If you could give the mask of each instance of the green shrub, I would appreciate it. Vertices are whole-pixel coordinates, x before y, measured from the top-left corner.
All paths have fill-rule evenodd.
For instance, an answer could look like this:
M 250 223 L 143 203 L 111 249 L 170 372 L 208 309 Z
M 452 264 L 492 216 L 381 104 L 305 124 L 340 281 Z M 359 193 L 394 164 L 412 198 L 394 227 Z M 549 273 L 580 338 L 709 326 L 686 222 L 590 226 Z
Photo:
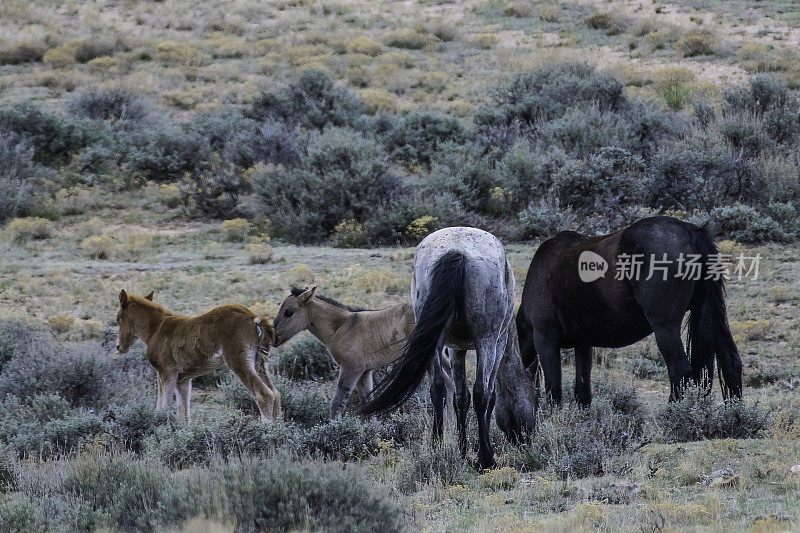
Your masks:
M 568 111 L 575 108 L 588 108 L 596 106 L 602 111 L 621 111 L 628 103 L 623 84 L 620 80 L 608 74 L 598 72 L 588 65 L 574 64 L 554 64 L 516 77 L 506 86 L 496 91 L 492 108 L 485 107 L 476 112 L 475 120 L 479 125 L 492 124 L 510 124 L 516 121 L 531 125 L 541 120 L 551 120 L 562 116 Z
M 97 512 L 100 521 L 115 529 L 126 531 L 156 530 L 178 525 L 195 511 L 188 497 L 187 487 L 175 481 L 172 476 L 159 465 L 151 464 L 124 455 L 120 456 L 81 457 L 71 465 L 71 469 L 63 483 L 63 489 L 66 493 L 83 499 L 93 511 Z
M 228 458 L 238 456 L 244 453 L 252 455 L 271 454 L 278 450 L 291 451 L 300 449 L 301 439 L 294 426 L 277 422 L 268 425 L 241 413 L 233 412 L 222 420 L 193 420 L 191 425 L 176 429 L 170 426 L 164 426 L 157 429 L 154 436 L 147 437 L 144 442 L 145 454 L 156 458 L 168 465 L 179 467 L 187 467 L 199 464 L 208 464 L 216 457 Z
M 311 427 L 305 432 L 303 447 L 308 453 L 330 459 L 349 461 L 365 458 L 377 452 L 381 437 L 381 426 L 379 421 L 366 421 L 354 416 L 346 414 L 335 419 Z
M 2 233 L 4 238 L 9 241 L 19 244 L 32 240 L 43 240 L 51 237 L 53 232 L 53 223 L 49 220 L 38 217 L 26 217 L 14 219 L 4 229 Z
M 11 395 L 5 395 L 2 399 L 0 414 L 0 443 L 5 444 L 20 457 L 31 456 L 47 458 L 74 452 L 83 444 L 92 440 L 104 430 L 103 422 L 96 414 L 83 410 L 70 410 L 69 404 L 61 397 L 47 392 L 34 396 L 29 396 L 23 400 Z
M 577 160 L 569 161 L 554 174 L 551 192 L 564 204 L 582 208 L 595 208 L 595 210 L 616 209 L 622 204 L 634 204 L 642 201 L 639 192 L 644 170 L 644 162 L 637 156 L 624 149 L 612 147 L 603 147 L 585 160 Z M 605 196 L 610 191 L 622 197 L 610 199 Z
M 688 32 L 675 43 L 676 50 L 683 54 L 684 57 L 694 57 L 704 55 L 713 55 L 717 47 L 717 38 L 711 31 L 702 29 L 697 29 Z
M 315 337 L 311 335 L 304 335 L 280 352 L 277 365 L 280 373 L 293 380 L 329 380 L 335 378 L 337 374 L 337 368 L 332 357 L 325 346 Z
M 48 530 L 46 522 L 31 499 L 23 495 L 16 494 L 11 496 L 0 499 L 0 530 L 12 533 L 34 533 L 41 532 L 43 533 Z
M 125 150 L 121 161 L 123 172 L 131 179 L 138 179 L 146 181 L 173 182 L 180 180 L 187 173 L 197 173 L 209 168 L 211 153 L 208 142 L 201 134 L 176 128 L 157 126 L 151 129 L 138 129 L 122 137 L 118 142 Z
M 285 89 L 276 91 L 266 91 L 259 94 L 252 103 L 247 116 L 259 120 L 272 118 L 291 123 L 298 123 L 303 127 L 320 129 L 328 125 L 337 126 L 354 125 L 364 112 L 363 103 L 348 89 L 336 87 L 333 83 L 323 72 L 315 70 L 305 70 Z
M 466 133 L 460 122 L 456 119 L 423 112 L 415 112 L 404 116 L 386 136 L 384 142 L 392 157 L 408 165 L 422 165 L 429 167 L 433 156 L 437 153 L 441 144 L 449 142 L 463 144 L 466 140 Z
M 525 209 L 517 215 L 522 228 L 523 233 L 522 237 L 532 237 L 547 238 L 553 236 L 560 231 L 577 229 L 577 216 L 570 206 L 562 207 L 558 199 L 549 196 L 542 198 L 538 201 L 532 200 Z
M 767 241 L 784 242 L 789 240 L 793 237 L 788 233 L 774 220 L 769 216 L 762 213 L 750 206 L 739 203 L 732 205 L 715 208 L 710 215 L 715 229 L 732 239 L 741 242 L 762 242 Z
M 268 459 L 243 458 L 216 465 L 210 472 L 200 474 L 198 482 L 202 496 L 201 505 L 207 515 L 223 521 L 235 523 L 237 531 L 277 531 L 306 529 L 336 532 L 363 531 L 393 532 L 402 530 L 402 509 L 368 478 L 361 469 L 352 465 L 292 460 L 289 456 L 281 454 Z
M 681 401 L 670 402 L 656 413 L 655 420 L 662 430 L 666 439 L 672 442 L 680 442 L 718 438 L 753 438 L 761 436 L 768 425 L 768 414 L 756 404 L 748 405 L 740 400 L 731 400 L 727 402 L 719 402 L 715 395 L 706 393 L 700 389 L 693 387 L 686 390 Z
M 311 132 L 306 156 L 301 166 L 295 169 L 270 165 L 257 168 L 253 177 L 254 190 L 259 213 L 270 218 L 278 232 L 290 241 L 307 242 L 329 237 L 339 223 L 346 219 L 362 221 L 378 206 L 386 202 L 385 178 L 388 172 L 387 158 L 381 146 L 376 142 L 350 129 L 329 127 L 322 132 Z
M 119 89 L 111 90 L 82 90 L 71 97 L 67 104 L 67 110 L 72 114 L 79 117 L 102 120 L 123 120 L 140 121 L 147 117 L 150 111 L 149 103 L 142 99 L 136 97 L 127 91 Z
M 48 165 L 65 163 L 80 150 L 107 137 L 108 133 L 102 125 L 87 119 L 70 118 L 43 111 L 32 103 L 21 103 L 0 105 L 0 133 L 9 133 L 17 135 L 33 149 L 35 160 Z
M 595 387 L 595 393 L 591 408 L 582 408 L 574 404 L 542 410 L 537 425 L 537 430 L 526 451 L 523 467 L 548 468 L 563 478 L 600 475 L 614 471 L 614 461 L 628 452 L 643 436 L 647 413 L 632 388 L 619 389 L 609 386 Z
M 320 388 L 312 384 L 295 384 L 281 379 L 275 384 L 280 393 L 284 419 L 305 427 L 309 427 L 324 423 L 328 420 L 330 399 Z

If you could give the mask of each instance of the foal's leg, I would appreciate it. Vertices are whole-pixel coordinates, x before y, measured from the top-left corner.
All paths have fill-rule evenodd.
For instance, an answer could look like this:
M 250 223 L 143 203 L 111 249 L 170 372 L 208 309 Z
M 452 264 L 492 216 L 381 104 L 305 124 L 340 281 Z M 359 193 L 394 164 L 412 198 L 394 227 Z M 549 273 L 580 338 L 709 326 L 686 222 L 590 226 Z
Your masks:
M 689 382 L 692 376 L 692 369 L 685 351 L 680 332 L 680 323 L 673 326 L 660 326 L 654 327 L 654 331 L 657 344 L 666 362 L 670 381 L 670 400 L 676 400 L 681 398 L 683 389 Z
M 161 371 L 158 375 L 159 385 L 159 399 L 157 403 L 157 409 L 166 409 L 170 402 L 172 397 L 176 394 L 177 379 L 177 375 Z
M 346 366 L 341 366 L 336 392 L 330 406 L 330 418 L 334 419 L 338 417 L 344 409 L 346 403 L 356 384 L 363 374 L 363 369 L 358 369 Z
M 372 370 L 368 370 L 362 374 L 358 381 L 356 385 L 356 389 L 358 393 L 359 399 L 361 403 L 365 403 L 373 388 L 373 377 Z
M 591 391 L 590 377 L 592 365 L 592 346 L 575 347 L 575 364 L 576 368 L 575 387 L 575 400 L 582 406 L 587 407 L 591 405 L 592 396 Z
M 272 390 L 261 378 L 255 368 L 255 362 L 257 354 L 248 354 L 246 349 L 242 348 L 231 353 L 223 349 L 223 355 L 227 364 L 233 371 L 248 390 L 258 407 L 261 415 L 261 421 L 265 422 L 274 420 L 275 414 L 274 410 L 277 393 Z
M 459 446 L 462 457 L 466 456 L 467 444 L 466 429 L 467 421 L 467 417 L 470 405 L 470 394 L 467 387 L 465 365 L 466 350 L 454 350 L 452 360 L 451 360 L 455 385 L 455 398 L 454 405 L 456 412 L 456 418 L 458 433 Z
M 279 420 L 281 416 L 282 412 L 281 399 L 280 394 L 276 387 L 272 383 L 268 373 L 267 363 L 265 359 L 261 359 L 260 364 L 256 365 L 257 372 L 262 380 L 267 386 L 273 394 L 273 400 L 272 411 L 274 420 Z
M 185 420 L 188 426 L 190 420 L 190 400 L 192 385 L 192 378 L 179 378 L 176 385 L 176 404 L 178 418 Z

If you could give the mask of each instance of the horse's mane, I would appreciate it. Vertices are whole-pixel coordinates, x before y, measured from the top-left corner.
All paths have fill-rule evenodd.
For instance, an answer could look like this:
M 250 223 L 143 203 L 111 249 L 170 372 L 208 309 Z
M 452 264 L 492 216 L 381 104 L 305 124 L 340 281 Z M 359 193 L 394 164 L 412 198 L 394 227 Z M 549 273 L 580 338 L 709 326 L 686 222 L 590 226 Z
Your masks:
M 146 308 L 151 309 L 162 311 L 165 315 L 176 315 L 159 304 L 140 296 L 128 294 L 129 303 L 134 303 Z
M 351 306 L 342 303 L 332 298 L 316 293 L 314 297 L 342 309 L 352 312 L 357 312 L 366 311 L 367 309 L 359 307 Z M 297 297 L 308 289 L 301 288 L 297 287 L 291 287 L 290 290 L 292 296 Z

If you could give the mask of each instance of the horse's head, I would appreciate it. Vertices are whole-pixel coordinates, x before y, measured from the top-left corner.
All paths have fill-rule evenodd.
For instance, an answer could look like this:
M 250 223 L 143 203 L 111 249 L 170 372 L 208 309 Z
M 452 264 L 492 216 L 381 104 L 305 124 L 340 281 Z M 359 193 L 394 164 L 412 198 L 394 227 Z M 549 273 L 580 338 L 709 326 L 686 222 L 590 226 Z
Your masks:
M 308 328 L 309 324 L 308 312 L 307 311 L 308 305 L 315 295 L 316 287 L 309 289 L 301 289 L 292 287 L 290 295 L 283 302 L 276 317 L 273 322 L 275 329 L 275 341 L 273 345 L 277 347 L 290 339 L 298 333 Z
M 134 325 L 135 317 L 135 311 L 132 307 L 136 297 L 129 297 L 125 290 L 121 290 L 119 294 L 119 300 L 120 306 L 116 318 L 118 326 L 118 332 L 116 346 L 117 351 L 121 354 L 127 353 L 133 343 L 136 339 L 136 333 Z M 143 298 L 152 302 L 153 296 L 153 291 Z

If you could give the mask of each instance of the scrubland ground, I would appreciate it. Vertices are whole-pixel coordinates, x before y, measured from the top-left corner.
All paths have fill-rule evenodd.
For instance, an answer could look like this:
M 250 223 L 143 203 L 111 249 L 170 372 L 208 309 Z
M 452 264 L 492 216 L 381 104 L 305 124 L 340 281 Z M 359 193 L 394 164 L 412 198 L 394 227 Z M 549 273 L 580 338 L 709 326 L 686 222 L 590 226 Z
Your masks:
M 86 216 L 54 225 L 46 239 L 2 245 L 0 352 L 4 377 L 0 380 L 4 494 L 0 503 L 0 518 L 6 529 L 111 528 L 262 529 L 286 528 L 450 530 L 504 530 L 511 529 L 652 531 L 674 529 L 788 530 L 800 527 L 800 474 L 790 471 L 800 460 L 800 382 L 797 247 L 783 246 L 742 247 L 746 254 L 762 254 L 759 280 L 729 283 L 730 320 L 745 363 L 745 403 L 726 408 L 716 394 L 667 406 L 667 374 L 651 338 L 627 349 L 597 351 L 595 358 L 595 402 L 590 410 L 544 407 L 533 442 L 516 448 L 494 431 L 499 469 L 481 474 L 462 461 L 450 439 L 438 450 L 429 445 L 430 420 L 423 388 L 401 413 L 379 422 L 350 417 L 327 423 L 327 403 L 334 390 L 335 371 L 326 353 L 306 335 L 272 353 L 272 369 L 283 395 L 286 421 L 267 428 L 258 423 L 254 404 L 231 374 L 221 371 L 197 382 L 193 395 L 193 426 L 183 429 L 172 416 L 154 413 L 154 379 L 140 342 L 126 357 L 113 354 L 113 325 L 119 288 L 140 294 L 155 290 L 155 300 L 171 310 L 193 316 L 221 303 L 241 303 L 260 313 L 273 314 L 292 284 L 317 285 L 322 293 L 350 304 L 379 307 L 408 299 L 412 248 L 347 249 L 274 245 L 265 263 L 252 264 L 247 241 L 258 239 L 252 226 L 231 232 L 231 224 L 167 222 L 168 213 L 141 215 L 135 200 L 117 218 L 136 220 L 107 228 L 117 244 L 103 260 L 81 246 Z M 528 263 L 536 245 L 508 245 L 520 295 Z M 29 335 L 59 345 L 51 357 L 38 340 L 27 346 L 13 328 L 20 320 Z M 722 250 L 738 253 L 740 245 L 728 241 Z M 570 355 L 565 353 L 566 380 L 570 380 Z M 381 515 L 360 516 L 374 507 Z M 351 466 L 329 468 L 339 460 Z
M 1 0 L 0 5 L 0 416 L 0 531 L 91 530 L 259 531 L 264 530 L 588 530 L 800 530 L 800 412 L 800 216 L 800 100 L 800 17 L 795 0 L 565 1 L 438 1 Z M 126 357 L 113 354 L 118 291 L 148 294 L 172 311 L 194 316 L 223 303 L 245 304 L 259 314 L 274 315 L 290 285 L 311 286 L 343 303 L 375 308 L 408 300 L 413 245 L 437 227 L 468 224 L 490 230 L 504 239 L 520 290 L 538 241 L 564 228 L 601 233 L 658 212 L 697 222 L 710 219 L 724 253 L 762 256 L 759 279 L 729 283 L 729 318 L 745 367 L 745 401 L 724 404 L 717 392 L 668 404 L 666 370 L 652 338 L 629 348 L 596 351 L 592 408 L 543 406 L 535 436 L 516 447 L 494 430 L 498 469 L 479 473 L 459 457 L 451 438 L 433 448 L 425 386 L 397 414 L 369 421 L 350 415 L 328 422 L 328 402 L 335 389 L 336 368 L 322 346 L 307 334 L 272 352 L 271 367 L 283 400 L 284 420 L 264 426 L 243 387 L 225 370 L 194 381 L 192 426 L 182 426 L 171 412 L 155 412 L 155 378 L 139 342 Z M 565 351 L 565 386 L 569 390 L 571 354 Z

